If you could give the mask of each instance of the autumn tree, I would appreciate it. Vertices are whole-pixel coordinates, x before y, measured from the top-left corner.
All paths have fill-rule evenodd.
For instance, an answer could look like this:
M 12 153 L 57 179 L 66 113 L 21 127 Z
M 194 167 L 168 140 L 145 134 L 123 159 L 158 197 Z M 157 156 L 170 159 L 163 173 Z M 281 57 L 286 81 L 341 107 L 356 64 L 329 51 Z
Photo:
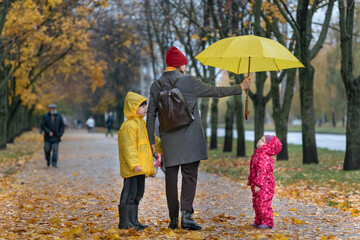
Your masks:
M 340 30 L 341 54 L 341 76 L 345 86 L 347 98 L 347 115 L 346 138 L 346 150 L 344 162 L 344 170 L 356 170 L 360 169 L 360 92 L 360 76 L 355 77 L 353 67 L 353 45 L 355 5 L 355 0 L 350 0 L 346 1 L 340 0 L 338 1 L 339 7 L 340 20 L 339 18 Z
M 138 14 L 143 10 L 136 5 L 132 6 L 119 2 L 114 2 L 112 6 L 108 11 L 104 12 L 98 16 L 96 25 L 93 29 L 92 37 L 93 37 L 92 45 L 99 53 L 98 58 L 105 62 L 108 67 L 104 72 L 105 76 L 105 83 L 103 87 L 94 92 L 91 102 L 91 112 L 100 116 L 103 122 L 104 113 L 110 110 L 117 112 L 116 124 L 119 128 L 124 118 L 123 113 L 123 106 L 126 94 L 129 90 L 141 93 L 140 84 L 140 70 L 143 59 L 148 53 L 145 41 L 140 37 L 145 30 L 141 23 L 143 22 L 143 15 Z
M 324 43 L 329 26 L 335 0 L 325 1 L 318 0 L 312 1 L 305 0 L 307 1 L 300 0 L 296 2 L 286 2 L 282 0 L 273 0 L 274 4 L 276 5 L 278 10 L 289 25 L 294 33 L 295 47 L 294 54 L 304 64 L 305 68 L 299 69 L 300 89 L 301 115 L 302 120 L 303 164 L 318 163 L 318 158 L 315 137 L 315 119 L 313 99 L 313 86 L 315 69 L 311 63 L 311 60 L 318 54 Z M 315 41 L 312 25 L 314 14 L 320 9 L 324 9 L 325 13 L 321 29 Z M 296 9 L 296 12 L 295 12 L 291 9 Z
M 210 9 L 202 2 L 197 2 L 189 1 L 186 5 L 181 4 L 177 1 L 165 1 L 153 2 L 150 6 L 149 1 L 145 1 L 145 9 L 150 48 L 153 62 L 159 62 L 163 64 L 159 72 L 154 73 L 155 75 L 163 71 L 166 65 L 164 61 L 166 52 L 174 43 L 177 39 L 181 43 L 185 50 L 189 63 L 189 72 L 194 72 L 199 79 L 206 83 L 215 84 L 215 69 L 206 66 L 200 67 L 197 61 L 194 57 L 205 48 L 206 44 L 213 42 L 216 37 L 215 35 L 210 35 L 209 28 L 210 30 Z M 200 108 L 203 127 L 207 129 L 207 120 L 209 101 L 208 97 L 200 100 Z M 153 49 L 159 49 L 161 60 L 156 61 L 156 55 Z M 153 13 L 158 9 L 158 3 L 161 7 L 161 15 Z M 155 72 L 155 66 L 153 66 L 154 72 Z
M 106 2 L 99 1 L 79 2 L 67 2 L 59 0 L 54 0 L 43 2 L 28 0 L 20 0 L 16 1 L 4 1 L 1 18 L 5 20 L 1 26 L 1 42 L 2 52 L 0 73 L 3 77 L 0 82 L 1 90 L 7 97 L 6 116 L 2 118 L 1 125 L 5 131 L 6 140 L 10 139 L 15 135 L 17 122 L 16 120 L 21 104 L 30 112 L 43 109 L 51 98 L 44 102 L 38 102 L 42 98 L 39 80 L 45 72 L 52 70 L 54 74 L 44 81 L 64 80 L 55 76 L 62 74 L 68 76 L 82 68 L 84 75 L 89 77 L 90 84 L 94 89 L 102 84 L 102 67 L 95 64 L 94 57 L 88 47 L 89 37 L 88 30 L 90 26 L 90 16 L 95 11 L 94 4 L 98 7 L 106 6 Z M 69 54 L 73 57 L 65 59 Z M 76 63 L 76 67 L 71 66 Z

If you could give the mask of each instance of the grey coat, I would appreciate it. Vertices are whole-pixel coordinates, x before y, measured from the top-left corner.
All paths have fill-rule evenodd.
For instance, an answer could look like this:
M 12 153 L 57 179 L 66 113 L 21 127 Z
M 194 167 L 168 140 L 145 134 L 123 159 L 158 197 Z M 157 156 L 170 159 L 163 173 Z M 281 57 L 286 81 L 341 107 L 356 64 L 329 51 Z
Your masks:
M 192 110 L 194 106 L 194 114 L 195 120 L 189 125 L 170 132 L 162 131 L 160 125 L 160 136 L 162 144 L 165 168 L 194 162 L 207 159 L 208 158 L 207 151 L 206 141 L 199 113 L 197 101 L 198 97 L 222 97 L 241 94 L 241 86 L 225 87 L 217 87 L 205 84 L 194 77 L 189 75 L 185 75 L 180 78 L 175 87 L 177 87 L 182 93 L 188 104 Z M 164 73 L 159 79 L 153 82 L 150 88 L 150 97 L 147 114 L 147 127 L 150 144 L 155 144 L 154 131 L 155 125 L 155 121 L 158 111 L 158 96 L 160 91 L 162 90 L 158 82 L 161 81 L 166 89 L 170 89 L 171 85 L 167 78 L 173 82 L 183 73 L 176 71 L 170 71 Z

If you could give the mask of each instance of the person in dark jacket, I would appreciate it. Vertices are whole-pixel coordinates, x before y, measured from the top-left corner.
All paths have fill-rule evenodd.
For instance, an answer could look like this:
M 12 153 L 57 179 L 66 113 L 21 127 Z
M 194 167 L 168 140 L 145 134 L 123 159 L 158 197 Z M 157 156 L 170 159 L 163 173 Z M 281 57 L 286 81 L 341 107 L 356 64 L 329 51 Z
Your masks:
M 44 133 L 44 146 L 45 156 L 47 163 L 48 168 L 50 164 L 54 167 L 57 167 L 58 154 L 58 150 L 60 141 L 65 129 L 65 127 L 62 116 L 58 114 L 56 108 L 56 104 L 50 104 L 48 107 L 49 112 L 43 116 L 41 124 L 41 129 Z M 50 158 L 51 154 L 51 150 L 53 150 L 52 159 Z M 52 160 L 50 163 L 50 159 Z
M 113 136 L 113 123 L 114 125 L 113 113 L 111 112 L 109 112 L 106 122 L 107 129 L 106 136 L 107 138 L 108 134 L 110 134 L 112 138 Z
M 192 230 L 199 230 L 203 228 L 191 218 L 193 211 L 193 203 L 195 195 L 197 182 L 198 168 L 200 161 L 208 158 L 207 153 L 206 141 L 203 128 L 201 122 L 197 100 L 200 97 L 223 97 L 233 95 L 240 95 L 242 91 L 250 87 L 251 80 L 248 76 L 240 86 L 222 87 L 217 87 L 205 84 L 194 77 L 190 75 L 185 75 L 185 67 L 188 62 L 185 56 L 175 47 L 171 47 L 166 54 L 166 60 L 167 68 L 161 77 L 157 80 L 153 82 L 150 88 L 150 98 L 147 115 L 147 123 L 148 135 L 153 153 L 155 140 L 154 137 L 155 120 L 158 113 L 158 96 L 162 86 L 166 89 L 170 89 L 171 83 L 181 76 L 176 85 L 183 95 L 190 108 L 194 110 L 194 115 L 195 119 L 188 125 L 175 130 L 167 132 L 162 129 L 160 123 L 160 136 L 162 143 L 164 164 L 166 169 L 165 173 L 166 193 L 168 207 L 170 220 L 169 228 L 174 229 L 178 227 L 179 206 L 177 182 L 179 168 L 181 168 L 182 177 L 181 202 L 180 208 L 182 213 L 181 228 Z

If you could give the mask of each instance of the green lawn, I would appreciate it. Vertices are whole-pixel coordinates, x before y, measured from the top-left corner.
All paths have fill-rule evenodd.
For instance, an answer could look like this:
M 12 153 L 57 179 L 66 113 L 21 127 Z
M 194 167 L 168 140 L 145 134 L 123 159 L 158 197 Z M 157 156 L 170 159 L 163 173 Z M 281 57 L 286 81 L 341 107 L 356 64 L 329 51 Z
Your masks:
M 276 161 L 274 168 L 274 176 L 277 182 L 283 185 L 287 185 L 295 183 L 300 180 L 320 184 L 334 181 L 344 183 L 351 185 L 360 183 L 360 171 L 342 171 L 345 152 L 341 151 L 335 151 L 319 148 L 318 151 L 319 164 L 302 164 L 302 146 L 290 144 L 288 145 L 289 161 Z M 209 172 L 218 174 L 241 180 L 246 180 L 249 173 L 249 161 L 253 151 L 253 141 L 246 141 L 246 153 L 247 157 L 243 158 L 236 157 L 236 139 L 233 143 L 233 151 L 230 153 L 226 153 L 222 152 L 223 144 L 223 138 L 219 138 L 219 146 L 217 150 L 209 150 L 209 160 L 201 162 L 201 168 Z

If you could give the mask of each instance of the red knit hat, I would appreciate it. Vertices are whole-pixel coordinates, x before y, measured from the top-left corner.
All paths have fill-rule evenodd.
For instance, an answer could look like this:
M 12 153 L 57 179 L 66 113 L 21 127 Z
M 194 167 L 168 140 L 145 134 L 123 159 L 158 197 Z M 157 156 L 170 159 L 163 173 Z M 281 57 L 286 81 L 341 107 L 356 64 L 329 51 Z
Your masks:
M 186 58 L 184 54 L 179 51 L 176 47 L 172 47 L 167 51 L 166 56 L 166 62 L 167 66 L 172 67 L 177 67 L 188 64 L 187 58 Z

